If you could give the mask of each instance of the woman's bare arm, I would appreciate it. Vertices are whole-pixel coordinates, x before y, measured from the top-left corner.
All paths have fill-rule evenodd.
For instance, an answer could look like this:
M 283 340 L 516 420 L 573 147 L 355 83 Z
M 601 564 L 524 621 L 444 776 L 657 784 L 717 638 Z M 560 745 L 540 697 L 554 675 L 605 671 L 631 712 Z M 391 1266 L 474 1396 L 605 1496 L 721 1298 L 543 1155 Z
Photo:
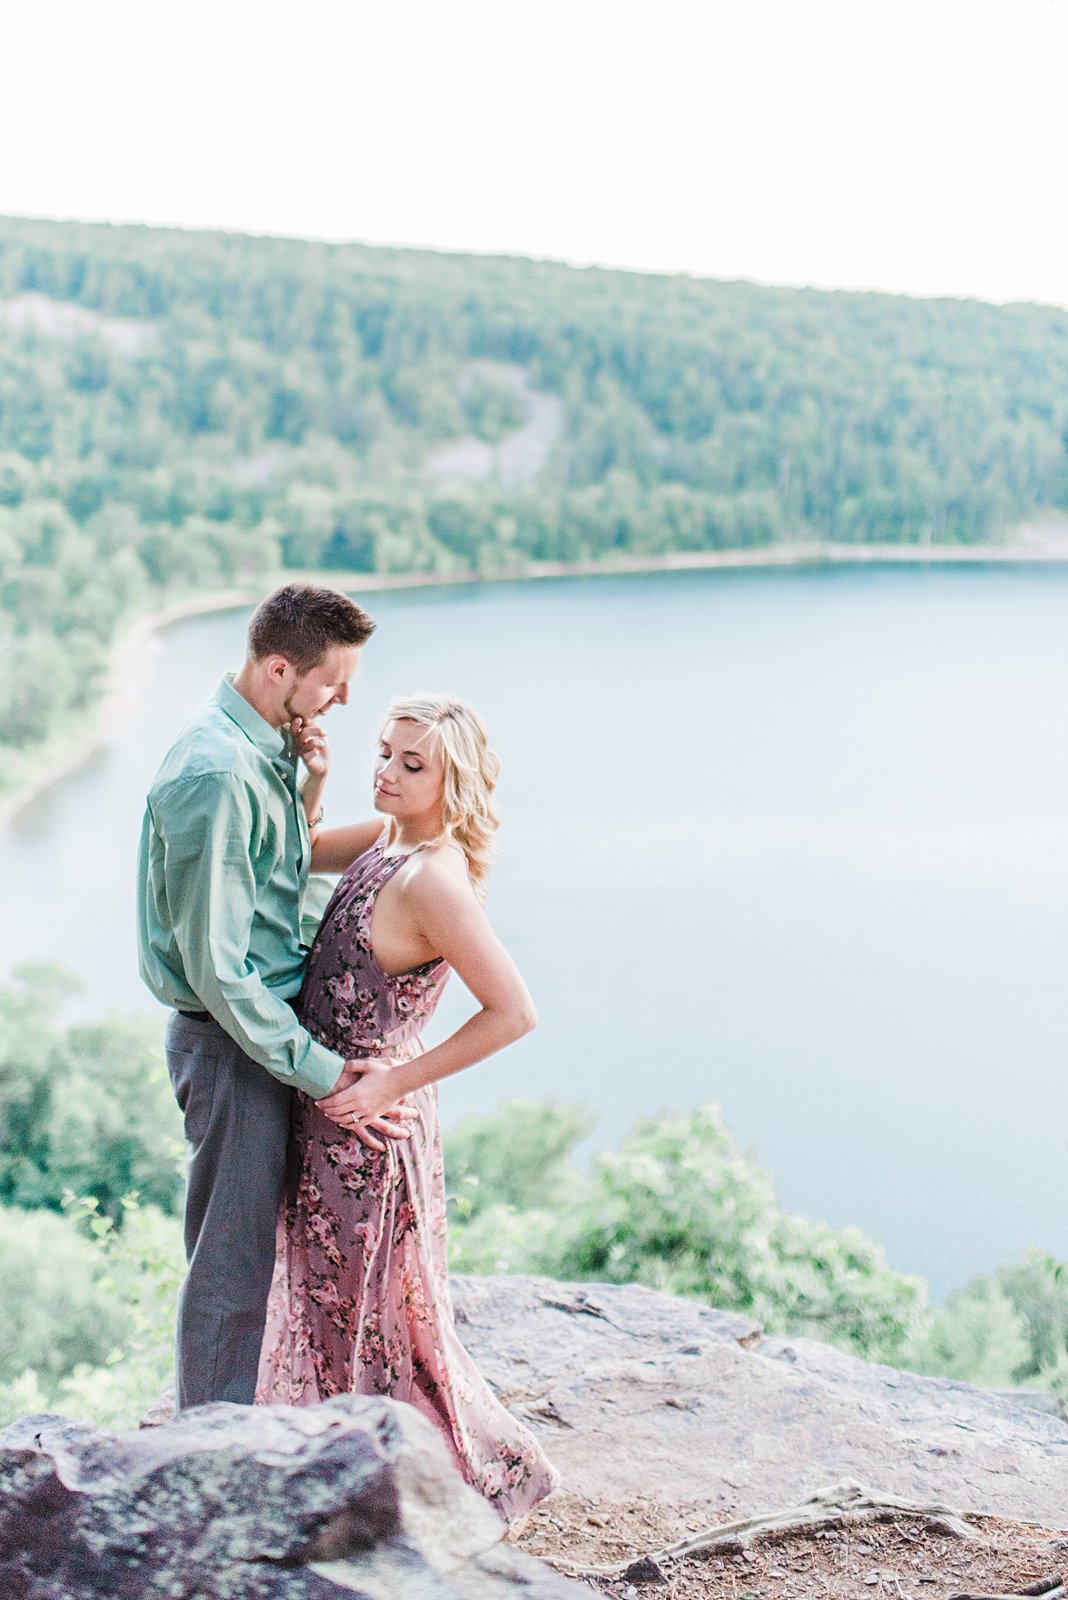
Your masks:
M 311 871 L 329 873 L 344 872 L 358 857 L 371 847 L 382 832 L 385 825 L 381 817 L 329 830 L 317 828 L 311 830 L 312 847 L 310 863 Z
M 446 1040 L 410 1062 L 399 1063 L 382 1072 L 370 1073 L 321 1104 L 329 1115 L 353 1111 L 361 1121 L 380 1114 L 380 1107 L 395 1105 L 398 1098 L 478 1062 L 530 1031 L 538 1022 L 533 1003 L 519 971 L 491 927 L 466 877 L 444 851 L 424 858 L 402 887 L 404 910 L 428 947 L 448 962 L 480 1004 L 480 1010 Z

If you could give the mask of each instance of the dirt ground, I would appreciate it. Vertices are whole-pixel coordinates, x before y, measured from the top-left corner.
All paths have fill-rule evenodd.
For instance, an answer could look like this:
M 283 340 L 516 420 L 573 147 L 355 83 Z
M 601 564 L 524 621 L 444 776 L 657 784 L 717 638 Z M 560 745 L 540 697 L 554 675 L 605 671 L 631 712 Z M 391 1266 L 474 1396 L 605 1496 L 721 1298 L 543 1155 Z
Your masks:
M 967 1519 L 976 1536 L 967 1540 L 934 1531 L 921 1521 L 903 1514 L 891 1521 L 801 1534 L 755 1536 L 748 1547 L 663 1561 L 659 1576 L 583 1577 L 593 1591 L 616 1600 L 881 1600 L 946 1600 L 955 1595 L 983 1596 L 1020 1594 L 1068 1577 L 1068 1534 L 988 1517 Z M 559 1493 L 534 1510 L 517 1543 L 571 1577 L 579 1567 L 613 1567 L 700 1531 L 708 1524 L 700 1517 L 651 1501 L 639 1507 L 587 1501 Z

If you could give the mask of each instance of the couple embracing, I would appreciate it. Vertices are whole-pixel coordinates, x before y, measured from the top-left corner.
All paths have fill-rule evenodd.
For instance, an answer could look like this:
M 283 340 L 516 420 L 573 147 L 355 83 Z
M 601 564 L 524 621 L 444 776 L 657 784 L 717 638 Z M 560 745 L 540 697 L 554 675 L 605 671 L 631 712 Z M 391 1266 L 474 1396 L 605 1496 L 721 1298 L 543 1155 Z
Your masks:
M 137 870 L 140 967 L 149 989 L 173 1012 L 167 1030 L 167 1066 L 185 1121 L 188 1161 L 185 1239 L 189 1266 L 178 1309 L 177 1394 L 180 1409 L 209 1402 L 314 1404 L 340 1393 L 387 1395 L 415 1406 L 440 1429 L 463 1475 L 512 1523 L 553 1488 L 557 1477 L 531 1434 L 498 1403 L 456 1336 L 448 1293 L 444 1188 L 436 1083 L 508 1044 L 535 1024 L 527 988 L 481 910 L 497 817 L 492 799 L 498 767 L 478 712 L 454 697 L 424 694 L 392 703 L 384 717 L 375 765 L 374 820 L 324 830 L 321 803 L 329 756 L 319 720 L 332 705 L 343 705 L 375 622 L 346 595 L 310 585 L 288 585 L 266 599 L 251 618 L 246 661 L 184 729 L 165 758 L 148 797 Z M 425 1050 L 419 1038 L 452 969 L 459 973 L 481 1009 L 441 1044 Z M 309 871 L 341 874 L 309 952 L 301 943 L 299 913 Z

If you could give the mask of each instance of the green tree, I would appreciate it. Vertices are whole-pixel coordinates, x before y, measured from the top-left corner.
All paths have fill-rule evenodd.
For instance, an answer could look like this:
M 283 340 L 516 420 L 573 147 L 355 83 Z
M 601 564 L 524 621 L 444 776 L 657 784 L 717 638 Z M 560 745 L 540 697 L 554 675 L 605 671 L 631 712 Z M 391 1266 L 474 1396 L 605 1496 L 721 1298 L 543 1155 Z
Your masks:
M 172 1212 L 177 1207 L 182 1187 L 180 1118 L 166 1078 L 158 1026 L 143 1019 L 115 1019 L 63 1028 L 57 1018 L 72 982 L 53 969 L 23 967 L 11 985 L 0 988 L 0 1202 L 7 1205 L 61 1209 L 67 1190 L 93 1198 L 108 1216 L 122 1218 L 121 1197 L 136 1189 L 145 1200 Z
M 66 1219 L 46 1211 L 29 1212 L 0 1207 L 0 1280 L 5 1285 L 4 1332 L 0 1347 L 0 1384 L 13 1383 L 31 1368 L 43 1386 L 51 1387 L 81 1364 L 100 1367 L 132 1329 L 131 1319 L 104 1282 L 106 1274 L 77 1227 Z
M 524 407 L 515 384 L 478 372 L 463 387 L 463 414 L 471 431 L 480 438 L 489 442 L 497 442 L 509 432 L 520 426 L 524 419 Z M 459 428 L 454 425 L 449 431 L 458 432 Z
M 904 1363 L 920 1372 L 957 1379 L 988 1387 L 1010 1387 L 1028 1360 L 1028 1343 L 1025 1328 L 1011 1302 L 993 1279 L 978 1277 L 964 1289 L 951 1293 L 944 1307 L 934 1309 L 924 1333 L 913 1341 L 904 1353 Z
M 571 1160 L 575 1146 L 589 1134 L 594 1122 L 580 1106 L 516 1100 L 507 1101 L 495 1116 L 466 1118 L 448 1135 L 444 1145 L 450 1192 L 462 1217 L 472 1218 L 493 1204 L 523 1210 L 540 1205 L 549 1193 L 559 1198 L 573 1190 L 578 1177 Z
M 1018 1378 L 1028 1379 L 1061 1369 L 1068 1360 L 1068 1265 L 1037 1249 L 1030 1249 L 1019 1263 L 1004 1266 L 997 1272 L 997 1283 L 1023 1324 L 1027 1342 L 1027 1351 L 1018 1368 Z
M 643 1120 L 616 1150 L 599 1153 L 586 1179 L 566 1159 L 586 1127 L 577 1108 L 509 1104 L 496 1118 L 469 1124 L 447 1154 L 447 1170 L 458 1197 L 460 1217 L 451 1232 L 451 1260 L 471 1271 L 540 1271 L 564 1278 L 622 1283 L 636 1282 L 754 1315 L 772 1331 L 810 1334 L 876 1358 L 893 1359 L 919 1330 L 925 1309 L 924 1284 L 890 1269 L 880 1248 L 854 1229 L 831 1229 L 781 1211 L 769 1175 L 738 1151 L 715 1105 L 701 1105 L 691 1115 Z
M 0 1354 L 0 1425 L 32 1411 L 51 1411 L 86 1419 L 111 1428 L 132 1428 L 172 1377 L 176 1298 L 184 1266 L 180 1223 L 151 1207 L 142 1209 L 132 1196 L 123 1200 L 124 1225 L 118 1230 L 91 1200 L 77 1201 L 70 1195 L 66 1215 L 0 1209 L 0 1273 L 14 1301 L 5 1318 L 5 1336 Z

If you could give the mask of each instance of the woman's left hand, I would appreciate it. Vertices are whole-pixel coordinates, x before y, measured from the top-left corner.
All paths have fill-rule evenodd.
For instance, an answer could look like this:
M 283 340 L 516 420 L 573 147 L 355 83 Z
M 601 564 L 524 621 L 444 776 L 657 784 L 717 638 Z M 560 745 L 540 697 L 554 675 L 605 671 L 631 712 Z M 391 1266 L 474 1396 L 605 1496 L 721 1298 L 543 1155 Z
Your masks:
M 403 1105 L 402 1092 L 396 1084 L 397 1065 L 391 1061 L 368 1058 L 359 1076 L 352 1084 L 318 1102 L 319 1108 L 332 1120 L 342 1127 L 358 1129 L 381 1118 L 388 1112 L 394 1120 L 398 1111 L 406 1114 L 404 1121 L 415 1117 L 417 1113 Z

